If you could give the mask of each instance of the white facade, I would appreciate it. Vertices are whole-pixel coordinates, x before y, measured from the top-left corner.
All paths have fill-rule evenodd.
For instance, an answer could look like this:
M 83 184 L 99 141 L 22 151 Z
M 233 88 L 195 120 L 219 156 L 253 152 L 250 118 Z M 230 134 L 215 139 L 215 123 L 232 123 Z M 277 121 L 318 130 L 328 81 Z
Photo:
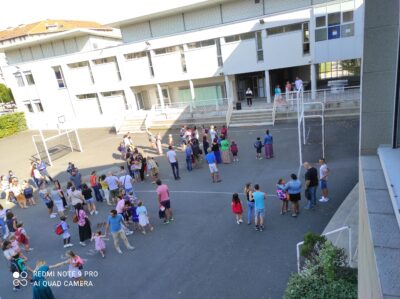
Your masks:
M 11 87 L 19 109 L 26 112 L 29 128 L 56 128 L 58 116 L 63 115 L 80 127 L 112 126 L 128 113 L 146 114 L 139 109 L 148 109 L 154 104 L 168 104 L 181 101 L 210 99 L 230 95 L 232 101 L 238 97 L 235 75 L 259 72 L 266 78 L 276 69 L 303 67 L 310 71 L 310 66 L 318 63 L 362 58 L 363 4 L 362 0 L 324 2 L 310 5 L 319 1 L 260 0 L 229 1 L 209 1 L 210 5 L 193 8 L 187 7 L 181 11 L 169 12 L 165 15 L 149 16 L 118 23 L 124 44 L 110 37 L 90 34 L 66 37 L 61 40 L 51 40 L 35 41 L 35 45 L 23 46 L 3 49 L 9 65 L 2 67 L 6 83 Z M 270 90 L 266 89 L 260 96 L 270 99 Z M 342 36 L 336 32 L 337 27 L 347 31 Z M 225 77 L 232 81 L 225 91 Z M 326 26 L 321 26 L 322 16 L 326 16 Z M 303 39 L 308 25 L 308 40 Z M 339 14 L 340 22 L 328 25 L 335 21 Z M 324 27 L 327 33 L 325 41 L 323 34 Z M 314 38 L 318 29 L 318 41 Z M 263 88 L 275 82 L 267 82 Z M 30 73 L 35 81 L 32 85 Z

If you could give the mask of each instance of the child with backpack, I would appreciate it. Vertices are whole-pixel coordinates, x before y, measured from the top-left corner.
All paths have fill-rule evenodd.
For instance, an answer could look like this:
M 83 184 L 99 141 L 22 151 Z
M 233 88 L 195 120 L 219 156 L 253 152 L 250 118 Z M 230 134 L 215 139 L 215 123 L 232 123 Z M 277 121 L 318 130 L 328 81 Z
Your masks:
M 283 215 L 289 210 L 288 205 L 288 196 L 287 192 L 284 187 L 285 187 L 285 183 L 284 179 L 280 178 L 277 183 L 276 187 L 276 191 L 278 199 L 282 201 L 281 210 L 280 214 Z
M 61 216 L 60 219 L 61 220 L 60 222 L 56 227 L 56 231 L 55 229 L 56 234 L 62 236 L 63 240 L 64 248 L 72 247 L 74 245 L 70 243 L 70 240 L 71 236 L 69 232 L 69 226 L 66 221 L 67 218 L 65 216 Z
M 95 250 L 99 252 L 101 254 L 102 258 L 105 258 L 105 250 L 106 246 L 104 241 L 103 238 L 105 237 L 99 229 L 92 237 L 92 242 L 94 239 L 95 243 Z
M 255 143 L 254 142 L 254 147 L 256 150 L 256 159 L 262 160 L 260 159 L 262 159 L 261 154 L 263 145 L 261 141 L 261 138 L 259 137 L 257 137 L 257 139 Z
M 236 143 L 234 142 L 236 141 L 232 141 L 231 143 L 230 150 L 232 154 L 233 158 L 233 162 L 239 162 L 238 155 L 238 147 Z
M 237 224 L 241 224 L 243 222 L 242 218 L 243 210 L 242 206 L 238 193 L 234 193 L 232 199 L 232 204 L 231 202 L 232 210 L 232 211 L 235 215 Z

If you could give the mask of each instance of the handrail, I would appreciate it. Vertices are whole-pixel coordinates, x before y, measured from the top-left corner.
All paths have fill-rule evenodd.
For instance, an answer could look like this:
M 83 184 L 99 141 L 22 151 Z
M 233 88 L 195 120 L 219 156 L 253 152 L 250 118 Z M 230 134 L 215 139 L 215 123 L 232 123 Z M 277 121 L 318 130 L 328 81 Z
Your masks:
M 233 111 L 233 102 L 230 98 L 230 100 L 228 100 L 228 106 L 226 116 L 226 126 L 229 127 L 230 121 Z
M 352 253 L 351 249 L 352 239 L 351 228 L 348 226 L 343 226 L 343 227 L 330 231 L 321 235 L 326 236 L 345 230 L 348 230 L 348 235 L 349 247 L 348 245 L 349 253 L 349 265 L 352 266 Z M 297 268 L 299 274 L 300 272 L 300 246 L 304 244 L 304 241 L 303 241 L 296 244 L 297 264 Z

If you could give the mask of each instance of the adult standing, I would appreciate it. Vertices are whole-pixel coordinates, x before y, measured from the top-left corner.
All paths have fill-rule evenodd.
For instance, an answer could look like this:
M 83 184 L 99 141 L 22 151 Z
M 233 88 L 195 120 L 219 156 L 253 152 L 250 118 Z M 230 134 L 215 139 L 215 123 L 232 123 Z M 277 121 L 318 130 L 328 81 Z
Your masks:
M 70 178 L 70 181 L 72 181 L 75 187 L 75 188 L 80 190 L 82 186 L 82 177 L 80 173 L 77 168 L 76 168 L 72 170 Z
M 263 231 L 264 227 L 265 207 L 265 203 L 266 195 L 265 193 L 260 191 L 260 188 L 258 184 L 255 184 L 254 187 L 255 191 L 252 194 L 254 199 L 255 209 L 255 230 L 259 231 Z
M 278 83 L 275 87 L 274 92 L 274 101 L 275 101 L 280 104 L 282 100 L 282 94 L 281 89 L 279 84 Z
M 211 141 L 212 143 L 217 137 L 217 133 L 215 128 L 214 125 L 211 125 L 209 132 Z
M 161 183 L 163 182 L 159 179 L 156 181 L 157 189 L 156 189 L 158 201 L 160 206 L 163 206 L 165 209 L 165 216 L 164 223 L 168 225 L 169 222 L 174 220 L 173 215 L 173 213 L 171 207 L 169 189 L 167 185 Z
M 109 172 L 104 180 L 104 181 L 108 186 L 110 193 L 110 197 L 112 202 L 116 202 L 117 201 L 117 197 L 119 193 L 119 181 L 117 177 L 115 176 L 110 172 Z
M 59 192 L 60 195 L 63 202 L 63 203 L 65 209 L 68 205 L 66 198 L 66 196 L 59 181 L 58 180 L 54 180 L 54 184 Z
M 296 217 L 299 213 L 299 202 L 301 199 L 301 183 L 298 179 L 296 174 L 290 174 L 291 180 L 285 184 L 284 190 L 288 192 L 290 202 L 291 202 L 292 213 L 292 217 Z
M 10 188 L 10 190 L 9 197 L 12 193 L 13 195 L 17 201 L 18 205 L 19 203 L 20 208 L 26 209 L 27 207 L 26 199 L 23 193 L 21 186 L 20 186 L 17 178 L 12 178 Z
M 125 190 L 126 194 L 130 194 L 131 193 L 133 194 L 135 199 L 136 199 L 136 195 L 134 189 L 133 182 L 133 178 L 128 174 L 123 174 L 119 179 L 120 186 Z
M 322 198 L 318 201 L 322 202 L 326 202 L 329 200 L 328 195 L 328 182 L 327 184 L 328 177 L 330 173 L 329 169 L 324 158 L 321 158 L 319 161 L 320 167 L 319 172 L 320 176 L 319 181 L 320 179 L 320 186 L 322 194 Z
M 247 100 L 247 104 L 249 107 L 252 106 L 253 93 L 251 89 L 249 88 L 251 87 L 248 87 L 245 93 L 246 99 Z
M 33 178 L 38 188 L 42 185 L 43 182 L 45 182 L 45 178 L 41 175 L 40 171 L 37 169 L 37 165 L 35 164 L 32 165 L 33 169 L 32 174 L 33 172 Z
M 119 254 L 123 254 L 119 246 L 119 239 L 122 239 L 125 244 L 126 248 L 130 250 L 136 249 L 132 246 L 131 246 L 127 238 L 123 228 L 124 222 L 123 216 L 120 214 L 118 214 L 116 210 L 111 210 L 107 220 L 105 231 L 105 235 L 107 235 L 109 230 L 110 231 L 113 238 L 114 244 L 116 250 Z
M 211 175 L 212 181 L 213 183 L 217 183 L 223 181 L 220 179 L 219 172 L 217 166 L 217 161 L 215 155 L 215 153 L 209 147 L 208 152 L 205 158 L 208 164 Z
M 222 163 L 227 164 L 231 163 L 230 148 L 230 144 L 229 142 L 224 135 L 221 135 L 222 138 L 221 143 L 221 153 Z
M 289 100 L 291 98 L 292 84 L 291 85 L 290 81 L 286 81 L 285 88 L 286 100 Z
M 307 162 L 306 161 L 303 165 L 306 171 L 305 174 L 305 193 L 307 200 L 308 198 L 308 203 L 306 207 L 304 208 L 309 209 L 310 209 L 316 206 L 316 190 L 318 186 L 318 176 L 317 169 L 313 167 Z
M 75 186 L 72 186 L 70 190 L 70 192 L 69 197 L 72 205 L 76 210 L 78 205 L 78 204 L 83 205 L 84 203 L 84 197 L 79 189 L 78 191 Z
M 208 152 L 208 149 L 210 145 L 207 139 L 207 134 L 204 134 L 203 137 L 203 151 L 205 156 Z
M 90 185 L 94 192 L 96 201 L 102 202 L 103 200 L 103 198 L 100 193 L 100 188 L 97 175 L 95 170 L 93 171 L 92 172 L 90 178 Z
M 48 282 L 46 280 L 47 272 L 52 269 L 59 267 L 67 263 L 63 262 L 53 265 L 47 266 L 45 260 L 39 260 L 36 264 L 36 266 L 33 272 L 32 281 L 33 282 L 32 287 L 33 295 L 33 299 L 53 299 L 55 298 L 50 287 Z
M 185 147 L 185 151 L 186 163 L 187 169 L 188 171 L 192 171 L 193 169 L 193 157 L 192 142 L 190 141 L 188 141 L 187 145 L 183 146 Z
M 180 179 L 179 172 L 179 168 L 177 156 L 175 151 L 172 146 L 169 146 L 169 149 L 166 154 L 168 160 L 171 166 L 174 178 L 176 179 L 174 180 L 178 180 Z
M 251 224 L 251 220 L 254 216 L 254 210 L 255 206 L 253 194 L 254 189 L 253 188 L 251 183 L 247 183 L 245 186 L 244 191 L 247 201 L 247 224 L 249 225 Z
M 49 174 L 47 170 L 47 166 L 45 162 L 42 160 L 38 160 L 37 167 L 40 173 L 45 179 L 48 178 L 52 183 L 53 181 L 53 180 L 51 176 Z
M 264 141 L 265 155 L 267 159 L 273 158 L 273 137 L 270 133 L 268 129 L 266 130 L 266 134 L 264 137 Z
M 162 138 L 159 132 L 156 137 L 156 145 L 158 152 L 159 155 L 162 155 L 163 153 L 161 139 L 162 141 Z
M 211 149 L 214 153 L 216 161 L 217 164 L 221 164 L 222 162 L 221 154 L 220 150 L 220 146 L 218 142 L 217 138 L 215 138 L 212 143 L 211 148 Z
M 303 90 L 303 81 L 298 77 L 297 76 L 295 82 L 295 86 L 297 93 L 298 93 Z
M 82 246 L 86 246 L 86 245 L 85 241 L 91 239 L 92 235 L 91 226 L 90 227 L 90 222 L 85 211 L 83 210 L 82 203 L 81 205 L 80 203 L 76 205 L 76 210 L 75 212 L 77 216 L 77 222 L 79 230 L 79 234 L 80 244 Z
M 223 125 L 220 132 L 221 132 L 221 136 L 222 135 L 226 138 L 228 138 L 228 130 L 226 126 L 227 125 Z

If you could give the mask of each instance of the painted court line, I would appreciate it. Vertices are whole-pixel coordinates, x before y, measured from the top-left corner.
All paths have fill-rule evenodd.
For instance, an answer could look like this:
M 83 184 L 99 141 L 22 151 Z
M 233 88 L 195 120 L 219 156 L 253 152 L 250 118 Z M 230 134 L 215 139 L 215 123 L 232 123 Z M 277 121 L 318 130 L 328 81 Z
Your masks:
M 214 191 L 201 191 L 189 190 L 191 191 L 184 190 L 180 190 L 178 191 L 168 191 L 171 193 L 189 193 L 208 194 L 224 194 L 231 195 L 235 192 Z M 140 192 L 145 193 L 154 193 L 157 191 L 155 190 L 135 190 L 135 192 L 140 193 Z M 277 197 L 274 195 L 270 195 L 268 194 L 265 196 L 270 197 Z

